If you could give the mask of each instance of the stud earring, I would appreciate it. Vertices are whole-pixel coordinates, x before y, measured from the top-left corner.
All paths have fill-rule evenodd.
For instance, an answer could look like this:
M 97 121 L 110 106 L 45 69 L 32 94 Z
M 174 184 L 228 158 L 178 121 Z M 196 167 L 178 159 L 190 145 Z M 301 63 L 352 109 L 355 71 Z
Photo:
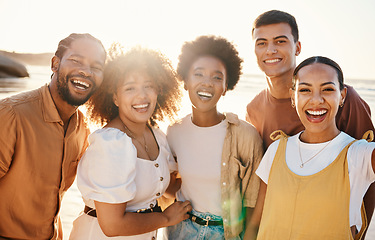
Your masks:
M 292 108 L 295 108 L 295 105 L 293 101 L 291 103 Z

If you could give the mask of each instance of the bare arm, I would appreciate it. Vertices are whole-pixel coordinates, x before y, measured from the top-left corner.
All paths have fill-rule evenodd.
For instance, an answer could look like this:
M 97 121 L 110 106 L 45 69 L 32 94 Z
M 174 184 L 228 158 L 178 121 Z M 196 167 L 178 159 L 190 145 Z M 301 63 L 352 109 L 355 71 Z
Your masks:
M 170 173 L 170 181 L 169 185 L 164 194 L 164 196 L 168 198 L 173 198 L 174 200 L 176 192 L 180 189 L 181 185 L 181 177 L 180 177 L 178 172 L 177 171 Z
M 261 180 L 260 182 L 260 186 L 259 190 L 258 197 L 255 208 L 251 211 L 247 211 L 246 219 L 248 219 L 246 222 L 246 228 L 245 232 L 244 239 L 250 239 L 248 240 L 256 239 L 257 233 L 260 224 L 264 203 L 265 197 L 267 189 L 267 185 Z M 249 210 L 249 208 L 246 209 Z
M 95 205 L 99 224 L 104 234 L 109 237 L 118 236 L 127 236 L 141 234 L 153 231 L 159 228 L 174 225 L 187 218 L 190 216 L 186 213 L 192 210 L 192 208 L 189 201 L 181 202 L 176 202 L 169 207 L 164 212 L 142 213 L 125 212 L 127 203 L 114 204 L 99 202 L 95 201 Z

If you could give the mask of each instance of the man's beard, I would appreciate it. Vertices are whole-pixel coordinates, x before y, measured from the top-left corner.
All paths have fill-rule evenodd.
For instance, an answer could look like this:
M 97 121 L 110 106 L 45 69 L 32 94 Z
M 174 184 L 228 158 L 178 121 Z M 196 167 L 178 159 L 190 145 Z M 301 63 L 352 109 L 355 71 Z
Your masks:
M 60 72 L 58 68 L 57 75 L 57 86 L 58 92 L 62 99 L 70 105 L 77 107 L 86 103 L 88 99 L 92 96 L 96 89 L 96 85 L 94 81 L 90 78 L 88 77 L 79 76 L 80 78 L 84 78 L 89 79 L 92 85 L 91 90 L 87 95 L 87 96 L 83 98 L 79 98 L 75 97 L 70 93 L 68 83 L 70 78 L 75 77 L 77 76 L 73 75 L 69 75 L 69 74 L 64 77 Z

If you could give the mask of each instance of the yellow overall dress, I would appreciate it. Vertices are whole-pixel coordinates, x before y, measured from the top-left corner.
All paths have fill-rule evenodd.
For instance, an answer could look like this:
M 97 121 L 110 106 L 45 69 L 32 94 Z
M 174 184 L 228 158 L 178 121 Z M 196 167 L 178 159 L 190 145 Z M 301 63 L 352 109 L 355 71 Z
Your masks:
M 287 141 L 287 136 L 281 132 L 280 141 L 270 172 L 262 217 L 257 240 L 346 240 L 353 239 L 350 229 L 349 215 L 350 187 L 348 170 L 347 155 L 348 148 L 354 141 L 345 147 L 331 164 L 321 171 L 315 174 L 308 176 L 301 176 L 294 173 L 289 169 L 286 163 L 285 157 Z

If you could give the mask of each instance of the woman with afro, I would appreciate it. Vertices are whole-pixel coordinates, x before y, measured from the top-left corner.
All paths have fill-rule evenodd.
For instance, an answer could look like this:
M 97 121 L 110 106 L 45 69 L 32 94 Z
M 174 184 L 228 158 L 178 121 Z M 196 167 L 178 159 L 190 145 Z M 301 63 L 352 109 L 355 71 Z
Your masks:
M 163 55 L 156 51 L 139 48 L 134 48 L 128 52 L 114 57 L 105 67 L 103 83 L 88 104 L 88 111 L 92 121 L 106 126 L 90 134 L 89 140 L 90 145 L 79 163 L 77 174 L 77 184 L 86 206 L 83 213 L 74 222 L 70 239 L 110 239 L 115 236 L 122 236 L 115 239 L 156 239 L 156 233 L 158 228 L 169 226 L 188 218 L 187 212 L 191 210 L 190 202 L 176 202 L 162 212 L 156 201 L 166 190 L 170 181 L 170 174 L 169 163 L 174 161 L 165 136 L 157 126 L 156 121 L 162 121 L 167 117 L 173 119 L 177 110 L 177 104 L 180 98 L 179 82 L 177 76 L 170 63 Z
M 167 140 L 176 159 L 180 177 L 180 188 L 176 193 L 176 200 L 181 201 L 190 201 L 193 208 L 188 219 L 166 229 L 166 236 L 170 239 L 198 239 L 243 239 L 244 235 L 250 236 L 252 225 L 249 220 L 258 196 L 259 184 L 259 178 L 255 175 L 255 171 L 262 157 L 262 142 L 258 133 L 253 126 L 240 119 L 233 113 L 220 113 L 217 109 L 217 104 L 221 97 L 229 90 L 233 90 L 240 78 L 242 61 L 232 43 L 221 37 L 213 36 L 201 36 L 193 41 L 184 43 L 179 59 L 177 71 L 183 80 L 184 88 L 188 93 L 192 106 L 192 113 L 168 127 Z

